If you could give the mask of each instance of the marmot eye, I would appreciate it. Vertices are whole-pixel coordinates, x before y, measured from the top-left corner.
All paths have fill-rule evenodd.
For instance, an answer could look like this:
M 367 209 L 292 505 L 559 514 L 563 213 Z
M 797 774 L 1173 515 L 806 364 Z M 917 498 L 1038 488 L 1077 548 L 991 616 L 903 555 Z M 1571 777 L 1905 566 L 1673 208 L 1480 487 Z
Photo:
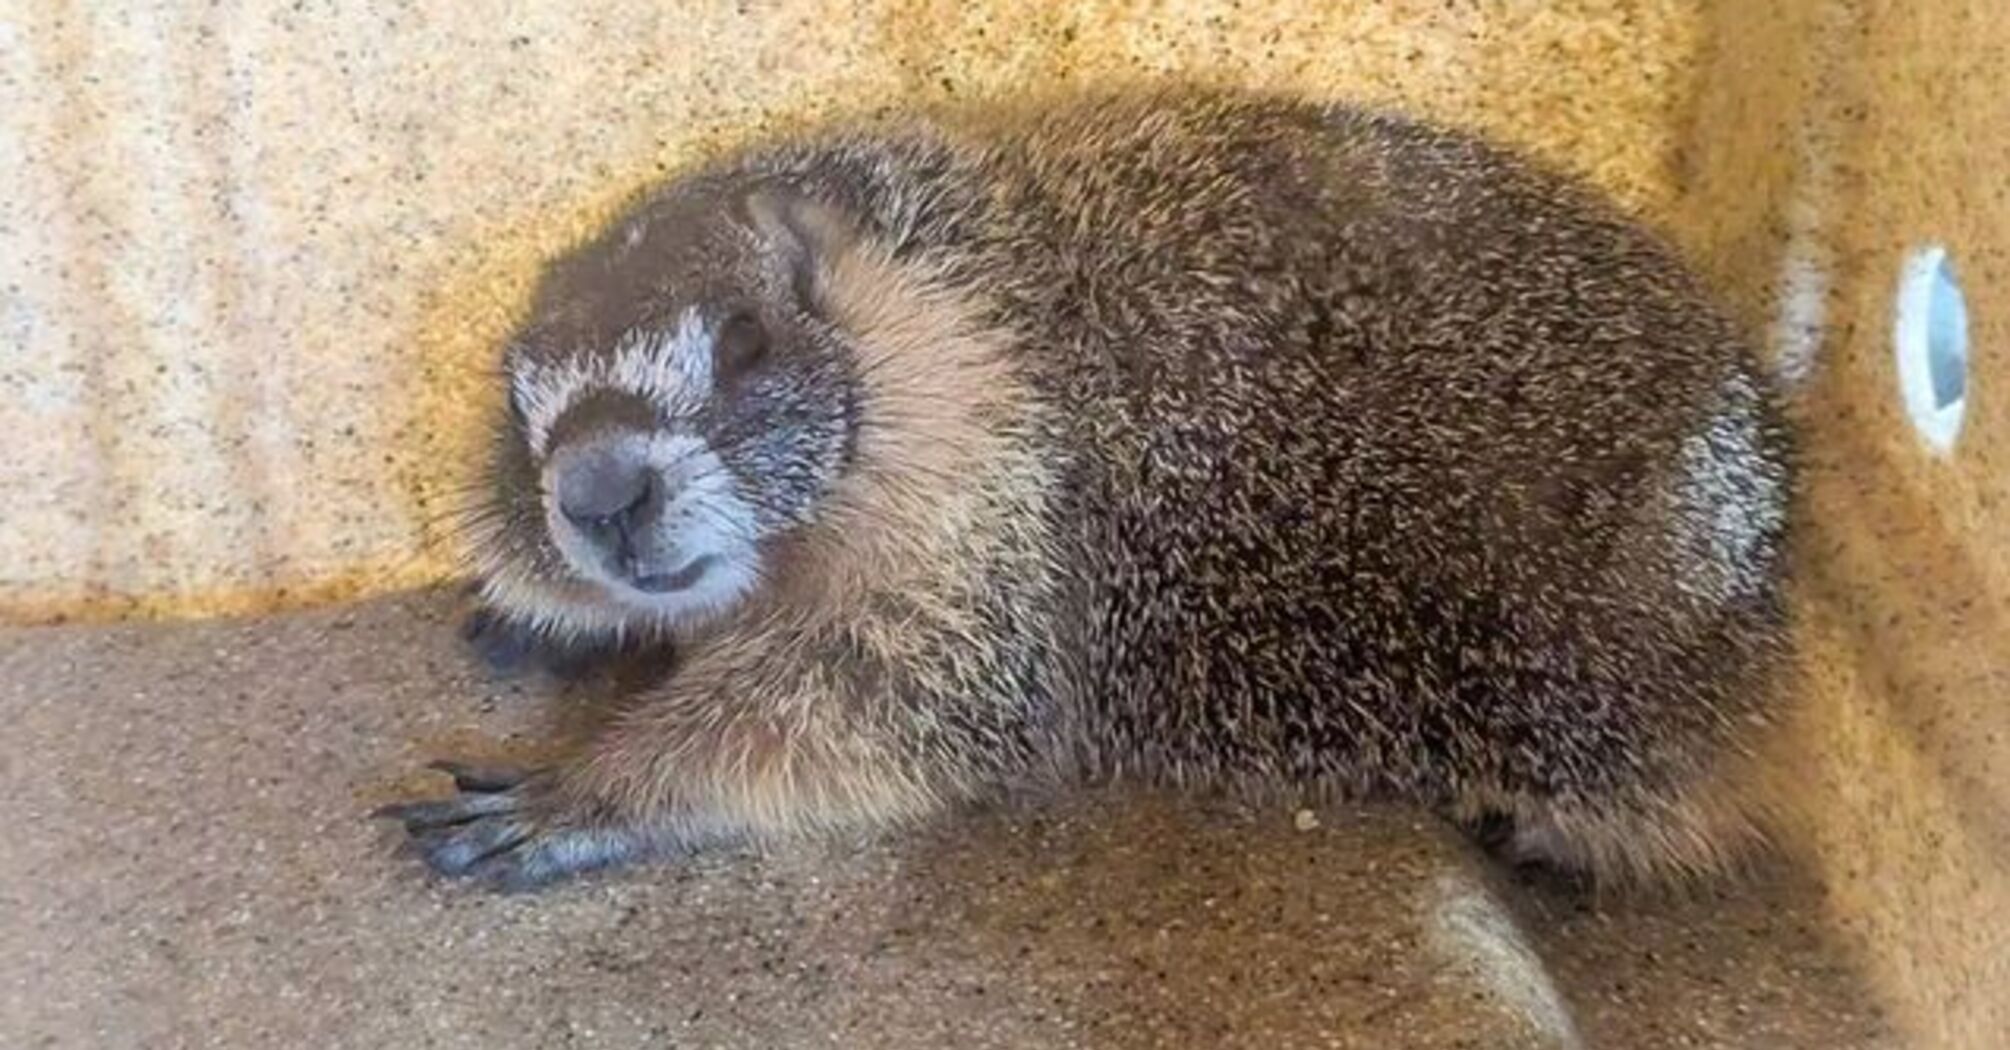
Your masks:
M 715 339 L 714 359 L 716 378 L 723 381 L 733 378 L 759 362 L 766 355 L 768 340 L 767 332 L 757 317 L 750 312 L 742 311 L 729 316 L 719 327 Z

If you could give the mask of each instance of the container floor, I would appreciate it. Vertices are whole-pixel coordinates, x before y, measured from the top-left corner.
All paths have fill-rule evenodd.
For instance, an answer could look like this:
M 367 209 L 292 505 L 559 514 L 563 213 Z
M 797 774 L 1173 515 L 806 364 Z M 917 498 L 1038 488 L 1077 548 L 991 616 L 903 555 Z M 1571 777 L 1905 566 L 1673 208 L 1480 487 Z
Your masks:
M 453 632 L 449 595 L 422 592 L 306 614 L 189 624 L 38 628 L 0 632 L 0 829 L 0 1044 L 12 1047 L 336 1046 L 983 1047 L 1874 1047 L 1893 1041 L 1821 925 L 1818 891 L 1790 870 L 1682 900 L 1601 901 L 1547 881 L 1497 872 L 1426 818 L 1389 810 L 1269 811 L 1216 801 L 1092 793 L 1065 800 L 1024 799 L 948 817 L 898 837 L 719 854 L 589 879 L 533 896 L 497 896 L 429 879 L 366 814 L 377 802 L 440 787 L 415 769 L 427 758 L 534 732 L 571 700 L 546 681 L 502 682 L 473 665 Z

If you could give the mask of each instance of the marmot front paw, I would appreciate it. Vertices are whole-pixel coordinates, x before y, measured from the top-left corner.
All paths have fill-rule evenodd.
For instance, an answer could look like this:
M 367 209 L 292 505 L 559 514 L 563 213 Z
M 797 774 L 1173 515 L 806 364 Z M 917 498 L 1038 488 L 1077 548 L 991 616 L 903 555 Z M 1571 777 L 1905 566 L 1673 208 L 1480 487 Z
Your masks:
M 457 794 L 449 799 L 392 804 L 380 808 L 372 815 L 402 821 L 412 847 L 431 869 L 448 878 L 470 878 L 504 891 L 530 890 L 576 874 L 626 861 L 639 851 L 639 837 L 586 807 L 567 800 L 556 790 L 551 770 L 508 767 L 482 767 L 440 760 L 429 765 L 452 776 Z

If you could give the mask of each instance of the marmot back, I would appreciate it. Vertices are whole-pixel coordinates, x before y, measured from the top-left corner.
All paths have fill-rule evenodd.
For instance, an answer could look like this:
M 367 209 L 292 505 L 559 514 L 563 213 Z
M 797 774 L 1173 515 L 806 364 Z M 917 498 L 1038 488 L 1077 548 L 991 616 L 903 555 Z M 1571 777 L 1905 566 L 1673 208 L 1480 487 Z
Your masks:
M 459 799 L 407 815 L 437 868 L 528 884 L 665 845 L 913 817 L 1027 776 L 1109 777 L 1410 798 L 1462 821 L 1506 818 L 1522 850 L 1620 879 L 1713 869 L 1754 833 L 1751 800 L 1728 774 L 1780 692 L 1791 457 L 1779 410 L 1747 344 L 1667 246 L 1587 189 L 1475 139 L 1393 116 L 1238 92 L 1183 89 L 911 117 L 758 147 L 669 182 L 552 269 L 509 358 L 514 414 L 499 430 L 493 496 L 476 519 L 483 588 L 497 615 L 563 640 L 619 635 L 675 638 L 685 667 L 575 762 L 513 784 L 469 778 Z

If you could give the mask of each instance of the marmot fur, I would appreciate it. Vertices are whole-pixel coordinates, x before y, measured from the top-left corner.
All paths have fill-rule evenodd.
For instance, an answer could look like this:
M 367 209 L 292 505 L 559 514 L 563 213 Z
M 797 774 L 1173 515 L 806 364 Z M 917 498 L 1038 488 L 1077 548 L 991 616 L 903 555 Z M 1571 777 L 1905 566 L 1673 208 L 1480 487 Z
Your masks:
M 730 839 L 902 822 L 1028 779 L 1114 779 L 1412 799 L 1462 822 L 1508 821 L 1519 850 L 1618 881 L 1712 871 L 1753 835 L 1752 807 L 1726 778 L 1783 690 L 1790 442 L 1776 398 L 1748 343 L 1669 248 L 1587 187 L 1469 135 L 1360 109 L 1229 90 L 1152 87 L 862 121 L 756 145 L 667 181 L 550 269 L 505 356 L 509 405 L 473 534 L 481 592 L 494 617 L 555 640 L 675 642 L 681 666 L 566 763 L 524 775 L 457 767 L 454 798 L 395 807 L 434 869 L 520 887 L 642 855 Z

